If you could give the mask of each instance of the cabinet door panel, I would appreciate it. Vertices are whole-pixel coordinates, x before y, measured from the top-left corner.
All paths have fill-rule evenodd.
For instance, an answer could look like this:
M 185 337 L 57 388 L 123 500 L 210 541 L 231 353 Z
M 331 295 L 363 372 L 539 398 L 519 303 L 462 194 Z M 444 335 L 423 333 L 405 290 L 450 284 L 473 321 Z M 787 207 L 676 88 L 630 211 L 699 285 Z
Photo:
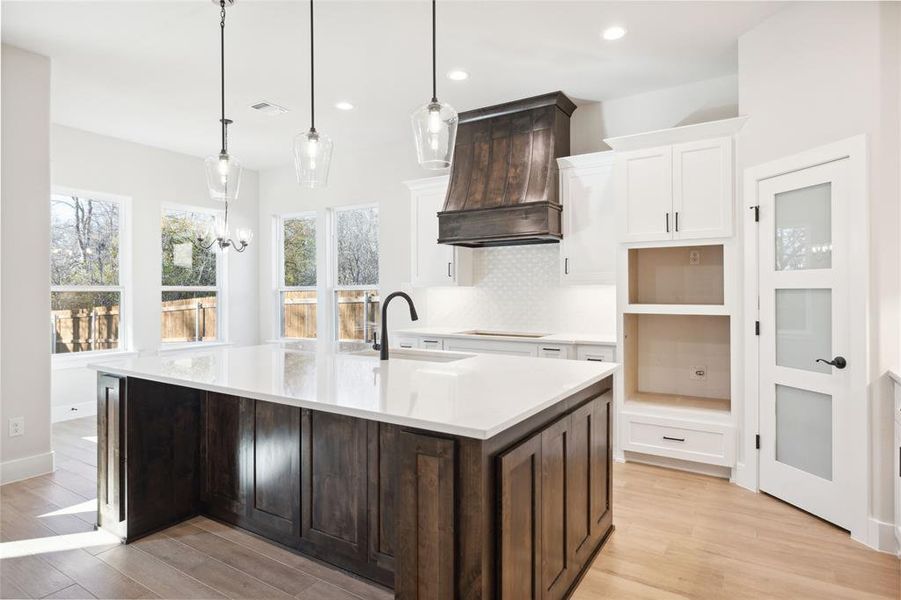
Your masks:
M 253 401 L 223 394 L 208 392 L 204 405 L 204 430 L 203 453 L 205 476 L 203 484 L 203 499 L 216 516 L 237 518 L 246 515 L 246 484 L 248 477 L 249 450 L 252 444 Z
M 397 446 L 399 427 L 383 423 L 369 422 L 369 472 L 368 483 L 370 560 L 384 568 L 393 571 L 397 531 L 397 483 L 399 475 Z
M 673 146 L 673 223 L 674 239 L 695 239 L 730 236 L 732 232 L 733 197 L 732 182 L 732 138 L 725 137 L 680 144 Z
M 541 579 L 542 532 L 542 467 L 541 462 L 542 434 L 537 434 L 498 457 L 498 474 L 500 481 L 500 545 L 499 549 L 500 581 L 500 595 L 502 600 L 538 599 L 542 598 Z
M 570 558 L 571 554 L 567 538 L 569 514 L 567 505 L 568 465 L 570 460 L 572 440 L 571 420 L 568 416 L 561 419 L 541 432 L 541 529 L 542 535 L 541 552 L 542 598 L 548 599 L 563 598 L 569 586 Z
M 438 243 L 439 231 L 438 212 L 443 210 L 448 184 L 447 176 L 418 182 L 411 183 L 411 193 L 412 211 L 411 215 L 412 233 L 412 282 L 414 286 L 430 286 L 471 285 L 472 250 Z
M 364 420 L 337 414 L 303 410 L 302 418 L 302 537 L 326 555 L 336 554 L 344 557 L 365 558 L 368 550 L 366 542 L 367 528 L 366 518 L 367 424 Z
M 395 583 L 396 597 L 404 599 L 423 598 L 438 600 L 449 600 L 457 598 L 455 576 L 455 508 L 457 504 L 455 493 L 455 440 L 401 431 L 398 436 L 401 458 L 399 492 L 398 538 L 398 568 Z
M 561 271 L 561 282 L 575 284 L 586 283 L 613 284 L 616 279 L 616 257 L 617 241 L 613 159 L 611 152 L 598 163 L 585 166 L 576 166 L 561 170 L 560 175 L 561 179 L 562 225 L 563 238 L 560 243 Z
M 670 146 L 621 153 L 617 158 L 616 167 L 617 203 L 623 235 L 622 242 L 672 240 L 673 221 L 672 210 L 672 155 Z
M 102 375 L 98 376 L 98 407 L 97 411 L 98 453 L 98 524 L 125 537 L 125 532 L 120 523 L 126 519 L 125 508 L 124 485 L 126 476 L 124 452 L 119 449 L 124 448 L 124 406 L 126 382 L 125 378 Z
M 300 531 L 300 408 L 260 401 L 254 401 L 254 423 L 252 501 L 250 518 L 257 526 L 272 531 L 280 536 L 297 537 Z

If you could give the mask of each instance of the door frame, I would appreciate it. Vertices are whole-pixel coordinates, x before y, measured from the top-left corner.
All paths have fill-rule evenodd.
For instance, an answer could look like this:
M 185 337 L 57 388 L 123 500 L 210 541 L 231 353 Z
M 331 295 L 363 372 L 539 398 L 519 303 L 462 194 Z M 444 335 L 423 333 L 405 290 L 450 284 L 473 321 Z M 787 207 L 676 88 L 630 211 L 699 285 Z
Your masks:
M 849 299 L 850 356 L 862 358 L 863 364 L 851 372 L 850 397 L 861 400 L 861 411 L 854 411 L 854 421 L 848 424 L 849 430 L 862 443 L 854 443 L 852 461 L 860 467 L 854 471 L 855 480 L 852 491 L 852 514 L 849 518 L 851 538 L 877 549 L 878 541 L 869 530 L 869 510 L 871 491 L 870 458 L 871 437 L 869 427 L 870 404 L 867 389 L 870 362 L 868 349 L 869 271 L 869 199 L 867 141 L 866 135 L 859 135 L 745 169 L 743 183 L 744 253 L 744 282 L 743 303 L 746 308 L 742 322 L 746 332 L 744 346 L 744 396 L 746 400 L 740 417 L 742 422 L 739 457 L 733 479 L 734 483 L 759 493 L 759 452 L 756 448 L 756 435 L 759 431 L 759 336 L 754 334 L 755 322 L 759 319 L 758 298 L 758 224 L 754 219 L 754 208 L 757 204 L 759 185 L 761 181 L 796 171 L 844 159 L 848 160 L 848 185 L 850 199 L 860 199 L 858 210 L 852 210 L 849 225 L 850 256 L 857 257 L 856 267 L 849 272 L 852 292 Z

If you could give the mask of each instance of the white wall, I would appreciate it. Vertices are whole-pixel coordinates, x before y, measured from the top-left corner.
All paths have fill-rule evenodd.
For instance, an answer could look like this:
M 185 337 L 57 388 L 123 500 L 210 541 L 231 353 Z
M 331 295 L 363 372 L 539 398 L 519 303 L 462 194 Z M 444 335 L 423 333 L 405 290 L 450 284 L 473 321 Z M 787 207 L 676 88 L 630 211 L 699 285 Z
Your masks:
M 571 126 L 571 153 L 576 154 L 609 150 L 603 139 L 733 117 L 738 115 L 738 75 L 729 75 L 625 97 L 580 105 L 573 115 Z
M 744 168 L 860 134 L 868 135 L 870 236 L 869 407 L 871 416 L 872 514 L 879 521 L 892 522 L 892 460 L 894 449 L 891 445 L 891 387 L 884 371 L 899 364 L 899 322 L 901 310 L 901 278 L 896 264 L 899 256 L 899 102 L 898 93 L 899 61 L 898 30 L 900 5 L 893 3 L 801 3 L 784 9 L 739 39 L 739 70 L 740 112 L 751 117 L 739 135 L 737 159 L 740 175 Z M 867 405 L 867 398 L 854 398 L 863 411 Z
M 221 209 L 223 204 L 209 199 L 202 165 L 203 159 L 155 148 L 54 124 L 51 131 L 51 177 L 53 186 L 131 197 L 133 310 L 132 349 L 146 354 L 156 352 L 160 346 L 160 310 L 161 254 L 160 222 L 163 204 L 173 203 Z M 228 341 L 241 345 L 259 343 L 257 277 L 260 242 L 256 240 L 243 254 L 229 252 L 227 259 L 227 297 L 226 301 Z M 53 405 L 56 413 L 60 407 L 95 402 L 94 375 L 83 368 L 53 370 Z M 258 177 L 255 171 L 244 171 L 239 199 L 230 208 L 229 224 L 233 232 L 239 227 L 249 227 L 258 233 Z M 211 152 L 219 147 L 216 137 L 210 139 Z M 48 230 L 49 216 L 41 231 Z M 49 285 L 49 279 L 44 285 L 44 296 Z
M 3 357 L 0 365 L 0 484 L 53 470 L 50 444 L 50 366 L 48 322 L 50 306 L 48 288 L 49 283 L 50 101 L 50 62 L 47 58 L 3 44 L 2 53 L 2 107 L 0 152 L 2 156 L 0 206 L 0 270 L 2 297 L 0 353 Z M 13 438 L 8 437 L 7 418 L 25 417 L 25 435 Z

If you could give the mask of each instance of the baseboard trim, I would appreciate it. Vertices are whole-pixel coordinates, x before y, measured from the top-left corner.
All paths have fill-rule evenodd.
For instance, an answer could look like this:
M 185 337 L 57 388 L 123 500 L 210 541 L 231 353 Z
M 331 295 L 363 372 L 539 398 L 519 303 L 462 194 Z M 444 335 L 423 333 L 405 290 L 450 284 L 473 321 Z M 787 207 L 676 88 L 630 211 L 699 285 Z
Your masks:
M 728 467 L 716 465 L 711 465 L 672 458 L 634 452 L 632 451 L 624 451 L 624 456 L 625 462 L 633 462 L 677 470 L 685 471 L 710 476 L 726 479 L 730 479 L 732 473 L 732 469 Z
M 51 422 L 54 423 L 70 420 L 87 416 L 91 416 L 96 414 L 96 402 L 92 401 L 68 405 L 51 406 Z
M 0 463 L 0 485 L 14 482 L 42 475 L 53 472 L 54 468 L 54 451 L 48 452 L 18 459 L 11 460 Z
M 895 528 L 894 524 L 880 521 L 874 518 L 869 518 L 868 523 L 868 539 L 858 541 L 878 551 L 901 556 L 901 549 L 899 549 L 897 541 L 895 537 Z

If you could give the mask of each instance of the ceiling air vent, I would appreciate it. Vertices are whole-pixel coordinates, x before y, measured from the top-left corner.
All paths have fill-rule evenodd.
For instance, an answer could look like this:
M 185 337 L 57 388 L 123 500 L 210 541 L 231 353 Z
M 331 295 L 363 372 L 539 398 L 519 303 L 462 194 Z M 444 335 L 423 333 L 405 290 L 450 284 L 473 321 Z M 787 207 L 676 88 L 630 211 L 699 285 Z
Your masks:
M 252 109 L 259 111 L 264 114 L 272 116 L 283 114 L 289 111 L 288 109 L 282 106 L 268 102 L 260 102 L 251 106 Z

